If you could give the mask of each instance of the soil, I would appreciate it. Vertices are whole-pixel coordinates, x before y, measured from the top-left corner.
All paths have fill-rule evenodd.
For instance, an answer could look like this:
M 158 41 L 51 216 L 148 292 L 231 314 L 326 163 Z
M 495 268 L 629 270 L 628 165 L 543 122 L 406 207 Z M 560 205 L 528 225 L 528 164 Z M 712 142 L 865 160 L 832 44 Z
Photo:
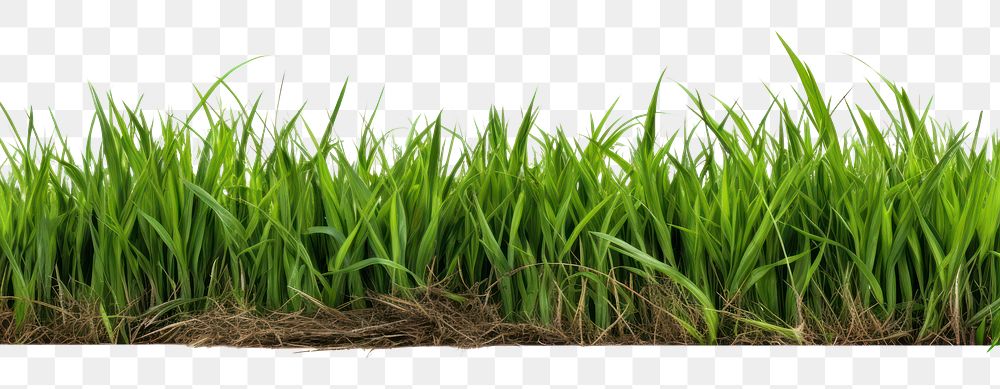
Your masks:
M 355 348 L 369 349 L 420 346 L 447 346 L 467 348 L 501 345 L 638 345 L 696 344 L 698 340 L 692 338 L 667 315 L 647 315 L 643 324 L 614 324 L 611 329 L 599 330 L 571 320 L 547 324 L 520 323 L 503 320 L 497 307 L 473 295 L 464 295 L 462 303 L 437 292 L 429 291 L 418 296 L 406 298 L 383 295 L 368 297 L 369 308 L 338 310 L 326 307 L 299 312 L 264 312 L 229 302 L 215 301 L 208 309 L 195 313 L 160 314 L 143 317 L 116 316 L 104 319 L 95 305 L 62 299 L 58 306 L 44 305 L 48 318 L 44 320 L 28 320 L 19 326 L 15 324 L 13 311 L 0 307 L 0 344 L 96 344 L 115 343 L 284 348 L 334 349 Z M 805 323 L 794 329 L 798 335 L 794 340 L 742 325 L 737 337 L 720 337 L 718 344 L 780 345 L 785 344 L 966 344 L 972 336 L 937 335 L 917 340 L 905 322 L 880 320 L 859 310 L 844 318 L 825 317 Z M 738 323 L 736 313 L 724 313 L 731 323 Z

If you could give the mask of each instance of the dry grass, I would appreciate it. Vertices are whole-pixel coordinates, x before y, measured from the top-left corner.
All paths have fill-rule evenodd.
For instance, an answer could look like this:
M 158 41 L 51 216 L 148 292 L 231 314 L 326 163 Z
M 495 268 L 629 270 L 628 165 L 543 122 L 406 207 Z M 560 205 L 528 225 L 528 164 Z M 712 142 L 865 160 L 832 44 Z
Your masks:
M 261 312 L 228 303 L 219 303 L 211 310 L 176 321 L 139 337 L 137 341 L 145 343 L 181 343 L 200 346 L 217 345 L 249 347 L 371 348 L 386 348 L 408 346 L 441 346 L 474 347 L 502 344 L 536 344 L 543 345 L 571 343 L 572 339 L 562 331 L 535 325 L 510 323 L 501 320 L 495 308 L 477 301 L 454 302 L 438 294 L 428 293 L 415 300 L 382 295 L 370 298 L 373 307 L 340 311 L 324 307 L 313 312 Z
M 117 332 L 126 331 L 132 344 L 183 344 L 194 346 L 337 349 L 352 348 L 385 348 L 423 346 L 446 346 L 468 348 L 502 345 L 596 345 L 603 344 L 648 345 L 693 344 L 693 340 L 671 315 L 697 313 L 698 307 L 682 298 L 683 294 L 669 288 L 644 291 L 647 301 L 659 308 L 642 307 L 644 320 L 638 323 L 621 323 L 604 330 L 565 322 L 548 325 L 511 322 L 500 317 L 500 308 L 472 295 L 463 295 L 460 302 L 435 289 L 411 298 L 383 295 L 368 297 L 371 308 L 338 310 L 327 307 L 298 312 L 260 311 L 232 301 L 213 301 L 211 308 L 194 313 L 147 317 L 120 317 L 109 330 L 95 304 L 61 298 L 59 306 L 44 306 L 45 319 L 34 316 L 19 328 L 14 323 L 12 310 L 0 310 L 0 344 L 99 344 L 121 342 Z M 722 312 L 725 325 L 741 325 L 736 336 L 719 338 L 720 344 L 751 345 L 823 344 L 828 345 L 961 344 L 972 338 L 967 334 L 958 341 L 951 332 L 917 340 L 915 323 L 900 319 L 882 320 L 868 310 L 857 310 L 848 315 L 812 314 L 797 327 L 798 338 L 784 337 L 774 332 L 741 324 L 741 312 Z

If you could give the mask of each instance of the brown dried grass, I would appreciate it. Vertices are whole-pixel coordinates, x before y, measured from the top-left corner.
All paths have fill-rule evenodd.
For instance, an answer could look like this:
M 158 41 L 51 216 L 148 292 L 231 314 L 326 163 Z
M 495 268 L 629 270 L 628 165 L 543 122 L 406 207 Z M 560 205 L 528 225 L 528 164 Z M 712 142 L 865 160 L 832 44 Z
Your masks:
M 383 295 L 368 297 L 370 308 L 339 310 L 323 306 L 309 311 L 287 312 L 263 312 L 232 301 L 213 301 L 208 310 L 141 317 L 114 316 L 106 324 L 96 304 L 60 297 L 58 305 L 39 305 L 46 319 L 33 316 L 20 326 L 15 325 L 13 311 L 0 307 L 0 344 L 101 344 L 127 341 L 134 344 L 182 344 L 197 346 L 335 349 L 352 348 L 386 348 L 420 346 L 447 346 L 467 348 L 501 345 L 590 345 L 603 344 L 640 345 L 693 344 L 697 342 L 674 320 L 672 315 L 697 316 L 699 309 L 674 289 L 659 288 L 643 291 L 649 306 L 640 308 L 639 322 L 617 322 L 610 329 L 600 330 L 581 323 L 568 321 L 545 325 L 504 320 L 495 305 L 487 304 L 482 296 L 464 295 L 457 299 L 440 291 L 430 290 L 407 298 Z M 801 338 L 793 339 L 750 326 L 740 325 L 737 336 L 720 337 L 719 344 L 768 345 L 809 344 L 844 345 L 957 344 L 955 334 L 940 334 L 916 340 L 914 323 L 899 319 L 880 319 L 869 310 L 853 309 L 846 313 L 809 314 L 795 329 Z M 744 312 L 724 311 L 721 316 L 729 326 L 736 325 Z

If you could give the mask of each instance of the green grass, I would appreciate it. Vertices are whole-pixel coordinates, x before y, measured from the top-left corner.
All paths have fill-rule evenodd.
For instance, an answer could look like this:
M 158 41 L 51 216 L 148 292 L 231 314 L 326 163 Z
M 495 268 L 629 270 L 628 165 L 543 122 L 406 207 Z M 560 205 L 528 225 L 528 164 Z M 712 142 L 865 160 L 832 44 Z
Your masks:
M 210 299 L 231 299 L 265 310 L 314 310 L 316 301 L 344 309 L 364 307 L 366 294 L 410 295 L 433 285 L 460 295 L 471 291 L 486 294 L 507 320 L 540 323 L 580 322 L 595 330 L 639 328 L 665 316 L 697 343 L 731 342 L 752 334 L 795 342 L 837 343 L 863 317 L 908 334 L 897 341 L 987 343 L 1000 336 L 1000 186 L 997 136 L 977 141 L 980 129 L 938 124 L 901 89 L 884 79 L 892 93 L 878 98 L 890 119 L 880 124 L 860 107 L 822 97 L 812 72 L 787 50 L 801 81 L 800 93 L 788 103 L 775 96 L 769 110 L 778 120 L 776 133 L 765 130 L 766 120 L 748 118 L 737 104 L 723 104 L 728 114 L 712 116 L 700 95 L 689 90 L 691 110 L 701 119 L 685 129 L 663 128 L 656 121 L 658 83 L 647 114 L 632 119 L 594 118 L 582 139 L 536 128 L 537 106 L 530 104 L 515 129 L 501 111 L 491 111 L 476 139 L 467 142 L 437 119 L 411 129 L 405 142 L 392 146 L 367 123 L 354 150 L 333 136 L 343 90 L 328 123 L 311 128 L 296 117 L 276 127 L 258 115 L 259 99 L 226 111 L 206 104 L 213 95 L 232 91 L 221 80 L 206 91 L 192 116 L 149 118 L 136 109 L 94 95 L 97 112 L 82 155 L 70 152 L 63 137 L 40 138 L 31 113 L 26 127 L 16 128 L 17 141 L 1 145 L 6 157 L 0 181 L 0 293 L 19 324 L 44 314 L 61 295 L 98 302 L 115 341 L 129 341 L 126 331 L 116 331 L 121 316 L 164 311 L 195 312 L 210 306 Z M 833 111 L 849 111 L 854 128 L 834 128 Z M 207 127 L 191 129 L 194 117 L 204 117 Z

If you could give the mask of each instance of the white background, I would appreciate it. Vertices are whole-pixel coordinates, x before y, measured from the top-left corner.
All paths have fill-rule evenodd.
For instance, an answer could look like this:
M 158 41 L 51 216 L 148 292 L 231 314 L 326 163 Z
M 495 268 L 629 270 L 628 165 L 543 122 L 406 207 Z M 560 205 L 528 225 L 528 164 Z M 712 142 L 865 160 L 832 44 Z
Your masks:
M 87 133 L 92 108 L 87 83 L 132 105 L 142 95 L 144 108 L 155 111 L 191 109 L 196 101 L 193 85 L 203 89 L 229 68 L 253 56 L 264 55 L 228 80 L 245 101 L 261 94 L 264 106 L 286 114 L 304 104 L 310 123 L 323 123 L 343 80 L 350 79 L 338 135 L 356 137 L 361 113 L 370 113 L 383 87 L 385 112 L 375 121 L 379 130 L 406 126 L 414 116 L 444 110 L 445 124 L 473 130 L 492 103 L 517 113 L 537 91 L 542 129 L 551 131 L 557 124 L 573 134 L 619 97 L 617 115 L 643 113 L 659 71 L 666 68 L 666 78 L 728 102 L 737 100 L 753 117 L 770 103 L 763 82 L 790 100 L 795 76 L 776 35 L 780 33 L 812 68 L 827 95 L 836 98 L 850 91 L 849 100 L 867 109 L 879 109 L 865 81 L 878 75 L 847 54 L 855 55 L 911 91 L 922 103 L 934 96 L 932 118 L 954 122 L 973 121 L 981 110 L 989 132 L 1000 122 L 1000 36 L 1000 8 L 987 1 L 673 1 L 419 1 L 326 1 L 158 0 L 150 1 L 0 0 L 0 99 L 21 126 L 26 108 L 52 109 L 66 135 L 77 141 Z M 654 384 L 711 387 L 742 383 L 786 385 L 951 385 L 986 386 L 1000 375 L 1000 363 L 982 348 L 504 348 L 464 351 L 437 349 L 301 354 L 269 350 L 195 349 L 174 346 L 120 347 L 98 346 L 0 346 L 0 384 L 48 386 L 81 382 L 97 385 L 177 385 L 368 384 L 374 388 L 405 383 L 557 386 Z M 676 84 L 666 84 L 660 106 L 668 132 L 684 125 L 686 98 Z M 0 136 L 11 137 L 13 129 L 0 123 Z
M 323 123 L 343 80 L 350 79 L 344 107 L 347 114 L 337 127 L 338 134 L 347 138 L 357 135 L 359 113 L 370 112 L 384 87 L 384 112 L 376 121 L 378 129 L 405 127 L 415 116 L 444 110 L 445 124 L 473 130 L 493 103 L 517 114 L 536 92 L 542 110 L 540 125 L 545 131 L 561 125 L 572 134 L 586 127 L 588 115 L 600 113 L 619 97 L 618 114 L 628 116 L 644 112 L 659 71 L 665 68 L 667 79 L 729 102 L 738 101 L 754 118 L 771 102 L 762 84 L 767 83 L 784 98 L 795 100 L 789 85 L 796 77 L 776 35 L 780 33 L 813 69 L 826 94 L 836 99 L 850 91 L 849 100 L 867 109 L 880 109 L 865 81 L 878 75 L 848 54 L 855 55 L 905 87 L 924 104 L 933 96 L 934 119 L 958 123 L 975 120 L 981 110 L 989 130 L 1000 106 L 994 74 L 1000 73 L 995 11 L 989 1 L 737 1 L 520 1 L 340 1 L 308 0 L 270 1 L 216 0 L 128 1 L 2 0 L 0 20 L 0 100 L 9 110 L 52 108 L 69 136 L 82 136 L 90 123 L 88 81 L 100 92 L 112 91 L 118 100 L 133 103 L 142 95 L 145 109 L 184 111 L 197 101 L 192 85 L 204 88 L 231 67 L 252 56 L 265 55 L 231 77 L 230 83 L 245 101 L 262 94 L 264 107 L 275 108 L 284 79 L 280 109 L 288 113 L 304 103 L 310 123 Z M 666 85 L 661 105 L 668 131 L 682 127 L 688 102 L 680 87 Z

